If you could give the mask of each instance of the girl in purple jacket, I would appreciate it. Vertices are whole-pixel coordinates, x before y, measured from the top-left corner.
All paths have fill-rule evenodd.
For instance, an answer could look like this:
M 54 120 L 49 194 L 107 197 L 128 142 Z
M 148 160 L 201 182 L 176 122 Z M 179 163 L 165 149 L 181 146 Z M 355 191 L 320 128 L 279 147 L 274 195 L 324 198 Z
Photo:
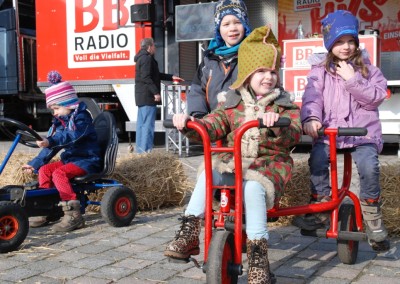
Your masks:
M 329 142 L 327 137 L 319 137 L 317 132 L 320 128 L 355 127 L 366 127 L 369 133 L 362 137 L 338 137 L 336 148 L 345 148 L 350 151 L 357 167 L 360 178 L 360 200 L 368 241 L 374 250 L 381 251 L 389 249 L 388 234 L 382 220 L 379 177 L 380 173 L 378 157 L 383 145 L 378 106 L 384 101 L 386 94 L 387 82 L 379 68 L 371 65 L 366 51 L 360 49 L 358 35 L 358 20 L 349 11 L 339 10 L 329 14 L 322 20 L 324 43 L 328 54 L 316 54 L 310 57 L 309 61 L 312 66 L 302 102 L 301 117 L 304 132 L 312 137 L 314 141 L 309 161 L 311 176 L 311 182 L 312 202 L 323 202 L 330 199 L 331 189 L 329 181 Z M 294 223 L 303 229 L 312 230 L 322 227 L 329 221 L 329 214 L 324 213 L 300 218 L 295 218 Z

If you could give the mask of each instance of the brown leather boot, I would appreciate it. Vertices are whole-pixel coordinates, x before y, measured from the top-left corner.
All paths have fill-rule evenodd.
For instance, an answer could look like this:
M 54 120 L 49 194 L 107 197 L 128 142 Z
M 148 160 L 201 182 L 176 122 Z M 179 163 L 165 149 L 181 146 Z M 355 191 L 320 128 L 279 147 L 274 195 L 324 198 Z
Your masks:
M 168 257 L 179 259 L 186 259 L 193 255 L 197 255 L 200 253 L 199 242 L 200 244 L 199 238 L 201 227 L 201 222 L 200 218 L 199 218 L 192 215 L 188 216 L 182 216 L 182 223 L 179 231 L 176 232 L 175 239 L 167 245 L 164 255 Z
M 62 208 L 64 212 L 64 216 L 62 217 L 61 222 L 58 223 L 52 226 L 52 230 L 56 232 L 67 232 L 80 228 L 84 227 L 84 220 L 81 214 L 80 209 L 81 205 L 79 200 L 71 200 L 69 201 L 61 201 L 58 206 L 62 206 Z
M 270 273 L 270 270 L 268 258 L 268 247 L 266 239 L 255 240 L 251 240 L 247 239 L 247 248 L 248 266 L 249 264 L 248 273 L 248 284 L 273 284 L 272 278 L 273 274 Z

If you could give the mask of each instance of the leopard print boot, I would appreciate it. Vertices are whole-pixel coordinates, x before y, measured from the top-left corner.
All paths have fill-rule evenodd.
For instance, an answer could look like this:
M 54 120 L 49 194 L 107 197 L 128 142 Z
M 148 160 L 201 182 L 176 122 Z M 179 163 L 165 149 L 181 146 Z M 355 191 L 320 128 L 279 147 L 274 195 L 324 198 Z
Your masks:
M 167 245 L 166 249 L 164 252 L 165 256 L 177 259 L 186 259 L 193 255 L 197 255 L 200 253 L 199 242 L 200 244 L 199 238 L 201 227 L 201 222 L 200 218 L 199 218 L 192 215 L 188 216 L 182 216 L 182 223 L 179 231 L 176 232 L 175 239 Z
M 266 239 L 255 240 L 251 240 L 247 239 L 247 254 L 249 266 L 248 271 L 248 284 L 269 284 L 273 283 L 271 276 L 269 265 L 268 256 L 268 247 Z

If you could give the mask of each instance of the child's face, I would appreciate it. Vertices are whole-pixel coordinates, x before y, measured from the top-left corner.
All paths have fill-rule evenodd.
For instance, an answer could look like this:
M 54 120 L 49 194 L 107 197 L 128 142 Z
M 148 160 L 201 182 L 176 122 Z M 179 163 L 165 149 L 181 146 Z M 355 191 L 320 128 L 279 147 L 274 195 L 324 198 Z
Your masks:
M 236 16 L 232 15 L 226 15 L 222 20 L 220 26 L 220 34 L 226 45 L 226 46 L 231 47 L 237 45 L 244 38 L 245 32 L 244 28 L 240 20 Z
M 341 60 L 347 60 L 355 51 L 357 47 L 355 39 L 351 36 L 350 35 L 346 35 L 341 37 L 338 41 L 336 41 L 332 48 L 332 52 L 335 56 Z
M 70 114 L 72 110 L 65 107 L 56 105 L 53 105 L 49 108 L 51 109 L 54 116 L 56 117 L 69 115 Z
M 261 96 L 266 94 L 270 92 L 275 88 L 277 84 L 278 78 L 277 74 L 273 71 L 266 69 L 260 69 L 253 74 L 250 79 L 250 86 L 257 96 Z

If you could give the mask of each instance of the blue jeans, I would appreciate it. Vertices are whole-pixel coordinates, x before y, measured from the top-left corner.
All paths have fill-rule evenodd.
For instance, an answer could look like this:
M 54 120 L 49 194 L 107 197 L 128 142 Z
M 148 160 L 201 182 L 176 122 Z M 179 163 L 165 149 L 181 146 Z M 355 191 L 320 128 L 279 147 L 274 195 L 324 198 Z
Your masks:
M 355 161 L 359 176 L 360 182 L 360 200 L 369 199 L 375 199 L 379 197 L 381 189 L 380 187 L 379 180 L 380 171 L 379 166 L 378 153 L 374 144 L 366 144 L 347 149 L 351 152 L 353 160 Z M 311 192 L 314 194 L 329 196 L 331 191 L 330 183 L 329 160 L 329 145 L 322 143 L 316 143 L 313 147 L 310 155 L 309 162 L 311 177 Z
M 267 227 L 267 212 L 264 187 L 259 182 L 248 180 L 244 180 L 243 183 L 244 198 L 246 227 L 246 232 L 248 239 L 252 240 L 264 238 L 267 239 L 269 238 Z M 193 215 L 197 217 L 203 217 L 205 212 L 206 184 L 205 170 L 203 171 L 198 179 L 185 213 L 186 216 Z M 215 170 L 213 170 L 213 184 L 217 186 L 224 185 L 234 185 L 234 181 L 235 177 L 234 174 L 222 174 Z
M 139 106 L 138 109 L 138 114 L 136 128 L 136 153 L 140 153 L 149 152 L 153 149 L 154 141 L 154 135 L 155 123 L 157 108 L 156 106 Z

